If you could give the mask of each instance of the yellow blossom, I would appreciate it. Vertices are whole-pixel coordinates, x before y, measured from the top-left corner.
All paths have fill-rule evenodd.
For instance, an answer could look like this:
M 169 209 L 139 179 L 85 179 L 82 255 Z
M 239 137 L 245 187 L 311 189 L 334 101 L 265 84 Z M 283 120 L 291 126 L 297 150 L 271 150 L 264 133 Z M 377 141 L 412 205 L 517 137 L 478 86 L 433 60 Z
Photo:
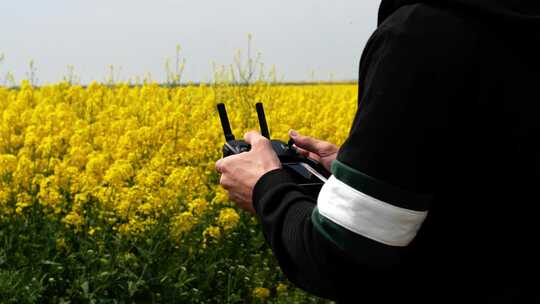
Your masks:
M 17 202 L 16 203 L 16 213 L 18 214 L 22 214 L 25 208 L 26 208 L 32 205 L 32 197 L 28 194 L 24 192 L 20 193 L 18 193 L 16 197 Z
M 62 204 L 64 199 L 57 184 L 57 180 L 55 176 L 50 176 L 40 180 L 39 184 L 40 190 L 38 194 L 38 199 L 40 200 L 40 204 L 52 210 L 56 214 L 61 213 L 62 209 Z
M 173 235 L 177 237 L 181 237 L 184 233 L 189 232 L 196 223 L 197 225 L 197 220 L 193 215 L 191 212 L 187 211 L 181 213 L 175 217 L 173 218 L 173 222 L 172 231 Z
M 84 218 L 78 213 L 74 211 L 72 211 L 64 217 L 63 222 L 69 226 L 71 226 L 77 231 L 79 231 L 81 227 L 84 223 Z
M 202 232 L 205 242 L 218 239 L 238 226 L 240 218 L 228 196 L 228 192 L 218 185 L 219 174 L 215 171 L 215 162 L 222 157 L 223 136 L 215 105 L 217 99 L 227 102 L 230 121 L 238 138 L 248 130 L 256 127 L 257 116 L 250 101 L 258 99 L 264 102 L 274 138 L 286 141 L 288 129 L 292 127 L 305 134 L 339 144 L 346 138 L 357 104 L 357 84 L 296 86 L 267 85 L 263 83 L 251 85 L 248 92 L 233 86 L 214 87 L 205 85 L 174 87 L 164 87 L 150 81 L 141 86 L 118 85 L 112 87 L 93 82 L 86 87 L 63 83 L 35 87 L 26 81 L 17 89 L 0 87 L 0 219 L 22 216 L 29 216 L 34 204 L 39 204 L 35 210 L 43 210 L 46 220 L 61 222 L 66 228 L 78 231 L 86 224 L 96 225 L 96 221 L 119 234 L 140 235 L 149 230 L 160 221 L 168 221 L 171 239 L 181 240 L 190 233 L 201 233 L 195 226 L 213 221 L 205 216 L 217 214 L 213 223 Z M 87 232 L 95 236 L 99 230 L 93 225 Z M 249 224 L 257 223 L 254 216 Z M 302 111 L 290 111 L 297 108 L 306 109 Z
M 253 297 L 260 299 L 265 299 L 269 297 L 270 295 L 270 290 L 266 288 L 262 287 L 257 287 L 255 288 L 254 288 L 252 293 Z
M 104 177 L 104 180 L 110 184 L 117 187 L 121 187 L 125 185 L 128 180 L 135 174 L 133 168 L 129 162 L 125 160 L 118 160 L 113 165 L 108 168 Z
M 230 201 L 228 197 L 228 193 L 225 189 L 220 186 L 219 186 L 215 188 L 215 196 L 212 202 L 217 203 L 226 203 Z
M 281 293 L 279 294 L 286 292 L 288 288 L 287 285 L 286 285 L 282 283 L 278 283 L 277 287 L 276 288 L 277 293 Z
M 10 191 L 7 189 L 0 189 L 0 205 L 5 204 L 8 200 L 10 196 Z
M 188 203 L 189 210 L 191 210 L 195 215 L 200 216 L 207 210 L 208 206 L 208 202 L 205 200 L 201 198 L 197 198 Z
M 238 224 L 240 217 L 236 211 L 234 209 L 230 208 L 225 208 L 220 211 L 217 221 L 220 226 L 225 230 L 228 230 L 234 228 Z
M 3 154 L 1 155 L 0 156 L 0 177 L 8 173 L 13 173 L 17 168 L 17 158 L 15 155 L 9 154 Z
M 219 238 L 221 234 L 220 228 L 215 226 L 210 226 L 205 229 L 203 233 L 203 236 L 209 236 L 215 239 Z
M 150 215 L 153 211 L 154 207 L 153 204 L 148 202 L 149 203 L 144 203 L 140 205 L 137 209 L 139 212 L 145 215 Z
M 56 240 L 56 247 L 58 250 L 62 250 L 67 251 L 69 249 L 64 238 L 60 238 Z

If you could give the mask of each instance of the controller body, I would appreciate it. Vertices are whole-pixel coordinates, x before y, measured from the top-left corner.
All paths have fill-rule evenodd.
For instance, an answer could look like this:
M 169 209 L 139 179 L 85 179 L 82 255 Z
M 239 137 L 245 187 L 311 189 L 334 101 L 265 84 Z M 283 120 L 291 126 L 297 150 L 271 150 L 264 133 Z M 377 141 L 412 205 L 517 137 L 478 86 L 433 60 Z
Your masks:
M 286 143 L 279 140 L 271 140 L 263 108 L 262 103 L 256 103 L 256 109 L 261 130 L 261 135 L 270 140 L 273 149 L 277 155 L 281 163 L 283 169 L 287 171 L 294 181 L 297 184 L 303 189 L 305 193 L 315 198 L 317 198 L 321 188 L 330 176 L 331 174 L 318 162 L 299 153 L 293 145 L 294 143 L 293 138 Z M 222 149 L 223 157 L 226 157 L 250 151 L 252 146 L 242 140 L 236 140 L 230 126 L 224 103 L 218 103 L 217 108 L 226 141 Z
M 287 171 L 297 184 L 309 195 L 316 199 L 321 188 L 326 181 L 330 177 L 330 173 L 318 162 L 299 153 L 292 145 L 294 143 L 291 138 L 288 143 L 278 140 L 271 140 L 272 147 L 279 159 L 283 169 Z M 242 140 L 229 140 L 223 146 L 223 156 L 225 157 L 241 153 L 250 151 L 251 146 Z
M 280 161 L 283 169 L 287 171 L 297 184 L 309 195 L 316 199 L 321 188 L 330 176 L 330 174 L 320 163 L 297 152 L 297 151 L 292 145 L 292 140 L 290 140 L 288 144 L 278 140 L 271 140 L 272 147 Z M 241 153 L 250 151 L 251 146 L 242 140 L 233 140 L 225 143 L 223 147 L 223 156 L 225 157 Z

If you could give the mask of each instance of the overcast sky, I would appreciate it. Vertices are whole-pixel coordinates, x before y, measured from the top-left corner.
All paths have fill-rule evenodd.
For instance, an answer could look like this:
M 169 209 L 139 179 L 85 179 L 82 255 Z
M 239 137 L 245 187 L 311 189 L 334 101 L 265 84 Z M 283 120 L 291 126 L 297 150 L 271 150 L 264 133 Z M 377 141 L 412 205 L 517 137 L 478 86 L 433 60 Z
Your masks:
M 262 60 L 266 66 L 275 65 L 279 74 L 287 81 L 310 81 L 314 74 L 315 80 L 327 80 L 333 75 L 333 80 L 356 80 L 359 60 L 365 43 L 376 26 L 377 11 L 380 0 L 273 0 L 269 1 L 251 0 L 193 0 L 95 0 L 91 1 L 75 0 L 0 0 L 0 53 L 5 54 L 5 60 L 0 65 L 0 80 L 3 81 L 6 71 L 12 71 L 18 81 L 26 76 L 29 60 L 34 59 L 40 84 L 58 82 L 66 73 L 68 65 L 73 65 L 82 82 L 87 83 L 92 80 L 104 81 L 108 73 L 109 64 L 115 65 L 121 79 L 143 75 L 148 71 L 156 81 L 165 80 L 164 60 L 174 57 L 176 44 L 181 44 L 186 63 L 184 79 L 194 81 L 210 81 L 212 74 L 212 62 L 223 64 L 232 64 L 235 51 L 241 48 L 245 52 L 248 32 L 253 34 L 252 48 L 262 53 Z

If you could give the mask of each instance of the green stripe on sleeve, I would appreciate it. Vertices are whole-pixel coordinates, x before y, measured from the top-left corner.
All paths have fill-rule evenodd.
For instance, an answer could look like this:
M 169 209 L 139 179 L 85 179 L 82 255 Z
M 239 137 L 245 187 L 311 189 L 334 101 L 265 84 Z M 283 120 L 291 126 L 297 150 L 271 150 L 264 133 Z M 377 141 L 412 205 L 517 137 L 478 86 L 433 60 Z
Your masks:
M 431 196 L 416 194 L 412 192 L 400 189 L 396 187 L 367 175 L 358 170 L 343 163 L 336 159 L 332 162 L 331 169 L 332 174 L 338 179 L 356 190 L 380 200 L 396 206 L 419 211 L 424 211 L 428 209 Z
M 375 259 L 383 259 L 388 258 L 395 259 L 395 257 L 389 257 L 398 254 L 402 247 L 389 246 L 374 241 L 357 234 L 335 223 L 319 213 L 318 209 L 316 206 L 311 214 L 311 219 L 315 229 L 328 240 L 337 246 L 338 248 L 359 259 L 363 259 L 368 261 L 372 261 Z

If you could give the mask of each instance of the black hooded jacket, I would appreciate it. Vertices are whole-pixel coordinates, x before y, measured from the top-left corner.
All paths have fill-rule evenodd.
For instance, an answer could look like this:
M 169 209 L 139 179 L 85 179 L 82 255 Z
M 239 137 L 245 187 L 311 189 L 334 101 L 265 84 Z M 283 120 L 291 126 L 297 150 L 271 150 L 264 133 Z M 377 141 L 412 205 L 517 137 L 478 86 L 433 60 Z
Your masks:
M 452 8 L 461 11 L 472 14 L 486 22 L 491 22 L 506 27 L 523 26 L 531 28 L 537 27 L 540 23 L 540 2 L 532 0 L 430 0 L 426 1 L 406 0 L 382 0 L 379 12 L 379 26 L 388 17 L 397 10 L 403 6 L 422 3 L 422 4 L 435 5 L 448 8 Z
M 314 294 L 341 302 L 362 303 L 388 302 L 423 303 L 540 303 L 538 290 L 540 222 L 539 204 L 540 138 L 540 1 L 467 0 L 429 1 L 383 1 L 380 8 L 378 26 L 363 51 L 360 62 L 358 108 L 348 138 L 342 146 L 332 168 L 333 178 L 323 186 L 317 202 L 296 186 L 284 170 L 274 170 L 263 176 L 254 187 L 253 201 L 266 238 L 287 277 L 295 284 Z

